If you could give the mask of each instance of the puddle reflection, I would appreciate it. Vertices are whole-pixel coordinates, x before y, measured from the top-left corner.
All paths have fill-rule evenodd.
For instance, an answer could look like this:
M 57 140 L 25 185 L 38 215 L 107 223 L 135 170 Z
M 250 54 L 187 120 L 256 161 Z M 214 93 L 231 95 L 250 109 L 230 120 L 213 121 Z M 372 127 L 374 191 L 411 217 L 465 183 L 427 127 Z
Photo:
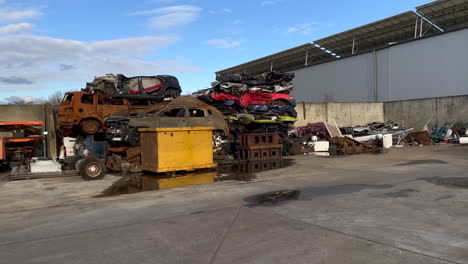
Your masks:
M 269 161 L 245 162 L 233 162 L 226 164 L 221 164 L 214 170 L 200 170 L 193 172 L 179 172 L 172 176 L 148 173 L 141 173 L 124 176 L 96 197 L 104 197 L 125 194 L 129 194 L 141 192 L 177 188 L 193 185 L 208 184 L 220 181 L 232 180 L 249 182 L 256 178 L 255 173 L 282 168 L 292 164 L 287 160 L 271 160 Z

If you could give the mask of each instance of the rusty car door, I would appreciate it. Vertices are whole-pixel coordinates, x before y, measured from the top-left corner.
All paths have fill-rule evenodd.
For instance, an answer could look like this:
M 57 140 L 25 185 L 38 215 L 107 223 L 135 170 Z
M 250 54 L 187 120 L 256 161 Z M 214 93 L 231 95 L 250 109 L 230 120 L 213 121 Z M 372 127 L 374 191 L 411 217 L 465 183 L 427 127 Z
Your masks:
M 155 120 L 156 121 L 157 121 L 156 127 L 186 127 L 187 125 L 187 109 L 184 107 L 177 106 L 172 108 L 165 109 L 159 113 Z

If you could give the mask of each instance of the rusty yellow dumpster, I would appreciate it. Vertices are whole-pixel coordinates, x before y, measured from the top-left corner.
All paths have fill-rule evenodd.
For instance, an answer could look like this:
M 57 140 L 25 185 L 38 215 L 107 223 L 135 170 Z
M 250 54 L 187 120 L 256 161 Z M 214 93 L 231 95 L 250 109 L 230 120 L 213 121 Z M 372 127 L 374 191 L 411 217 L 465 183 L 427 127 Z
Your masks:
M 147 171 L 156 172 L 187 171 L 205 168 L 213 168 L 217 165 L 213 162 L 212 131 L 216 128 L 212 127 L 172 127 L 170 128 L 143 128 L 139 129 L 141 136 L 141 168 Z

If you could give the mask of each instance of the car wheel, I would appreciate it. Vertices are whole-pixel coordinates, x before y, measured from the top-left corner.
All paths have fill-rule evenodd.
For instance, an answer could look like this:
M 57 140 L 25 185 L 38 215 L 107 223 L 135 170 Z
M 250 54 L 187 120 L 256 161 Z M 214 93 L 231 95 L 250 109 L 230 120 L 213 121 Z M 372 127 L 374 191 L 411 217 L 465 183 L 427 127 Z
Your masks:
M 128 143 L 132 146 L 139 146 L 140 144 L 140 133 L 138 132 L 138 128 L 132 128 L 129 133 L 128 136 Z
M 94 157 L 87 157 L 80 163 L 79 167 L 79 173 L 81 177 L 85 180 L 89 181 L 92 180 L 97 180 L 101 179 L 105 176 L 106 172 L 106 168 L 104 162 L 101 160 Z

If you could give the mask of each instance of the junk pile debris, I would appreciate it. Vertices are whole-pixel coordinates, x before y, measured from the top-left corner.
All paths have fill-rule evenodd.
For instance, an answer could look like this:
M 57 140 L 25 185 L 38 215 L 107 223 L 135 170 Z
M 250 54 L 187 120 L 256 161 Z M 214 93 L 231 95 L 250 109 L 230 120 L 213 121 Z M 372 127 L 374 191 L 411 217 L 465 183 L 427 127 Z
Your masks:
M 126 77 L 121 74 L 107 74 L 107 75 L 95 78 L 93 82 L 87 83 L 86 88 L 81 91 L 66 93 L 58 112 L 58 125 L 64 136 L 76 136 L 78 133 L 91 134 L 104 130 L 104 118 L 114 115 L 127 116 L 135 112 L 142 112 L 147 111 L 159 106 L 164 106 L 163 102 L 167 102 L 179 96 L 182 90 L 176 77 L 167 75 Z
M 464 124 L 457 123 L 455 124 L 448 124 L 448 123 L 443 126 L 439 127 L 434 127 L 434 128 L 431 134 L 432 141 L 436 143 L 457 143 L 464 144 L 468 143 L 468 133 L 467 135 L 468 127 L 468 123 Z
M 341 155 L 346 155 L 366 153 L 377 153 L 382 151 L 382 148 L 388 148 L 394 145 L 401 145 L 405 143 L 405 139 L 412 129 L 407 129 L 401 124 L 393 122 L 373 122 L 363 126 L 345 127 L 339 127 L 333 119 L 332 122 L 327 123 L 323 122 L 314 123 L 310 123 L 305 126 L 298 127 L 288 132 L 291 138 L 293 138 L 301 144 L 302 148 L 301 152 L 305 154 L 310 154 L 323 156 L 327 156 L 331 153 Z
M 192 95 L 200 100 L 217 108 L 227 116 L 231 126 L 231 132 L 239 139 L 240 135 L 246 133 L 279 133 L 282 138 L 286 138 L 288 128 L 291 128 L 297 119 L 297 113 L 295 109 L 296 102 L 290 94 L 294 86 L 292 82 L 295 74 L 292 73 L 267 72 L 256 76 L 252 76 L 245 74 L 236 74 L 218 75 L 211 88 L 198 91 L 192 94 Z
M 91 82 L 86 84 L 85 91 L 94 93 L 95 92 L 100 92 L 110 97 L 132 99 L 170 100 L 179 96 L 182 91 L 177 78 L 169 75 L 143 76 L 126 77 L 124 74 L 109 74 L 97 77 Z

